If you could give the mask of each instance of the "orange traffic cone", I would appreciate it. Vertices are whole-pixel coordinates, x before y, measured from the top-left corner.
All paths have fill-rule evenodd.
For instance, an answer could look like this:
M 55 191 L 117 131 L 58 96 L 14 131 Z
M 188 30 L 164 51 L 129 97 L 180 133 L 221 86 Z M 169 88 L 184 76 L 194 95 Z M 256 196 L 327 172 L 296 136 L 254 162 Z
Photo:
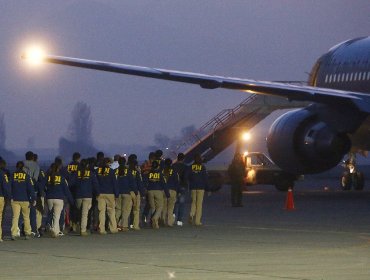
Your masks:
M 287 194 L 286 202 L 285 207 L 286 210 L 295 210 L 294 203 L 293 193 L 292 188 L 289 188 Z

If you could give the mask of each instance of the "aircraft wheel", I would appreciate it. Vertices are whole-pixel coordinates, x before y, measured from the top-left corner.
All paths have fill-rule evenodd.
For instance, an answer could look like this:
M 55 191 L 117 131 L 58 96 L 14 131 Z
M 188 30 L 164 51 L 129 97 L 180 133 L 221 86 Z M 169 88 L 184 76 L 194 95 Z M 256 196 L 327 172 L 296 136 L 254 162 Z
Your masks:
M 357 176 L 356 179 L 356 184 L 354 184 L 354 189 L 357 190 L 363 190 L 364 186 L 364 176 L 362 172 L 357 172 L 356 175 Z

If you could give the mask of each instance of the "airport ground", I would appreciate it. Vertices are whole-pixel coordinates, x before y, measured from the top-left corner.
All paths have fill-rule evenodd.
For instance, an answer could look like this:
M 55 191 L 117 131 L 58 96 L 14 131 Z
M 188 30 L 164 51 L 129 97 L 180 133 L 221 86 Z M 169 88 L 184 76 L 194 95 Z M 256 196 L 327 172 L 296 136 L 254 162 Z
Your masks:
M 286 194 L 276 191 L 272 186 L 262 186 L 250 187 L 244 194 L 244 208 L 230 208 L 228 187 L 224 186 L 221 191 L 204 199 L 204 227 L 193 227 L 187 224 L 180 228 L 143 229 L 139 232 L 131 232 L 102 236 L 94 234 L 88 237 L 66 236 L 59 239 L 43 238 L 30 240 L 6 241 L 0 244 L 1 279 L 213 279 L 353 279 L 370 279 L 370 181 L 366 185 L 365 190 L 344 192 L 339 189 L 337 180 L 329 179 L 318 179 L 299 182 L 294 193 L 295 211 L 284 211 Z

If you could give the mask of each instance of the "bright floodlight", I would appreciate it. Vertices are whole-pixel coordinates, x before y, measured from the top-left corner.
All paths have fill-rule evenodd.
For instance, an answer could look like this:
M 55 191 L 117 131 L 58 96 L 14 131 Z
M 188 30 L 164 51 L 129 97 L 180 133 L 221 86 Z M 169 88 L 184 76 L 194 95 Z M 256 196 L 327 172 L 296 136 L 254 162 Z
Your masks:
M 242 140 L 245 141 L 249 141 L 251 138 L 251 134 L 248 132 L 244 132 L 242 135 Z
M 26 60 L 32 65 L 40 65 L 43 61 L 45 57 L 45 53 L 43 49 L 39 47 L 30 47 L 26 52 L 22 54 L 22 58 Z

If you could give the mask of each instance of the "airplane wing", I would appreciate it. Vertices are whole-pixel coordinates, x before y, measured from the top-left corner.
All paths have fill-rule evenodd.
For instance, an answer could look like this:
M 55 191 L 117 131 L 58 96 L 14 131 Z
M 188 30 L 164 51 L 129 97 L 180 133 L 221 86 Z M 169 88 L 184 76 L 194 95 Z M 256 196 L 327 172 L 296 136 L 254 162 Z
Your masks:
M 244 79 L 207 75 L 195 73 L 138 66 L 114 63 L 51 55 L 45 55 L 44 61 L 51 63 L 104 71 L 145 77 L 185 83 L 196 84 L 203 88 L 210 89 L 224 88 L 225 89 L 238 90 L 250 93 L 273 95 L 287 98 L 290 100 L 305 101 L 309 101 L 326 104 L 342 104 L 348 106 L 353 106 L 362 113 L 370 114 L 370 95 L 362 93 L 325 88 L 302 86 L 274 82 L 260 81 L 249 79 Z

